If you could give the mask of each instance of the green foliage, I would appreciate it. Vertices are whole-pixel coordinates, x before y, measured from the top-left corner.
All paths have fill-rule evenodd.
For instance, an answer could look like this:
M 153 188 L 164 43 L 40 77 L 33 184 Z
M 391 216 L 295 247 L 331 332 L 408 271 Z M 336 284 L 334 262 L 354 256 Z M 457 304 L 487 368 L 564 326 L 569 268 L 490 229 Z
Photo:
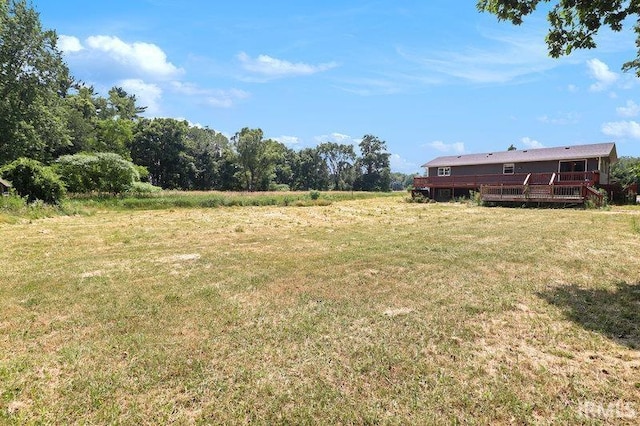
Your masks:
M 151 194 L 161 192 L 162 188 L 153 185 L 147 182 L 134 182 L 127 191 L 128 194 Z
M 98 120 L 96 123 L 96 133 L 95 144 L 92 150 L 100 152 L 112 152 L 118 154 L 126 159 L 130 159 L 130 152 L 129 147 L 133 139 L 133 130 L 135 126 L 134 122 L 129 120 L 120 118 L 116 119 L 108 119 Z
M 242 188 L 249 191 L 262 190 L 268 189 L 273 176 L 275 164 L 282 157 L 284 149 L 283 145 L 275 141 L 263 139 L 263 133 L 261 129 L 254 129 L 244 128 L 232 138 L 233 146 L 237 155 L 238 167 L 238 171 L 237 176 L 242 184 Z
M 350 190 L 353 188 L 354 174 L 354 164 L 356 159 L 356 155 L 352 145 L 340 144 L 329 142 L 318 144 L 318 152 L 325 159 L 332 184 L 332 189 L 337 190 Z
M 11 194 L 7 196 L 0 196 L 0 210 L 11 212 L 17 212 L 23 210 L 27 206 L 26 197 L 21 197 L 15 194 Z
M 270 189 L 274 191 L 283 192 L 289 191 L 291 190 L 288 184 L 273 184 L 271 188 Z
M 227 178 L 224 174 L 226 157 L 225 152 L 229 152 L 229 143 L 227 137 L 208 128 L 189 127 L 186 137 L 186 155 L 190 160 L 192 165 L 190 177 L 189 188 L 200 190 L 206 190 L 223 187 Z
M 134 165 L 137 171 L 139 176 L 139 180 L 142 182 L 148 182 L 149 180 L 149 172 L 147 168 L 143 166 L 138 165 Z
M 640 184 L 640 157 L 621 156 L 618 160 L 611 168 L 611 178 L 619 183 L 623 186 L 634 184 Z
M 318 191 L 313 190 L 311 191 L 310 191 L 309 195 L 312 200 L 317 200 L 320 196 L 320 192 Z
M 128 94 L 125 90 L 120 87 L 114 87 L 108 91 L 108 100 L 106 106 L 102 112 L 102 118 L 109 118 L 120 119 L 124 121 L 132 121 L 139 118 L 139 114 L 143 113 L 146 109 L 146 107 L 140 107 L 136 105 L 137 101 L 136 96 Z
M 137 123 L 135 135 L 132 142 L 131 151 L 131 157 L 134 163 L 144 166 L 148 169 L 151 183 L 166 189 L 183 188 L 189 188 L 190 179 L 197 170 L 186 150 L 188 126 L 187 122 L 168 118 L 156 118 L 152 120 L 146 119 L 141 120 Z
M 406 198 L 405 201 L 409 203 L 430 203 L 434 201 L 420 193 L 414 193 L 410 195 L 412 196 Z
M 67 130 L 62 98 L 70 86 L 70 79 L 67 67 L 63 61 L 60 51 L 56 47 L 57 38 L 54 31 L 42 29 L 37 12 L 23 0 L 5 0 L 0 3 L 0 62 L 2 70 L 0 74 L 0 151 L 1 165 L 21 157 L 28 157 L 43 161 L 49 161 L 56 152 L 71 144 Z
M 386 142 L 379 139 L 372 135 L 365 135 L 360 143 L 361 157 L 356 163 L 356 167 L 358 175 L 354 184 L 354 189 L 366 191 L 389 191 L 391 182 L 390 173 L 390 162 L 389 160 L 390 154 L 386 152 Z
M 66 192 L 65 187 L 59 176 L 49 167 L 35 160 L 26 158 L 20 158 L 0 168 L 0 175 L 11 182 L 16 193 L 21 197 L 25 197 L 29 203 L 38 200 L 51 204 L 57 204 L 64 197 Z
M 293 188 L 297 190 L 306 190 L 310 189 L 329 190 L 329 173 L 327 165 L 322 156 L 319 148 L 306 148 L 296 153 L 296 163 L 292 166 L 293 172 Z
M 124 159 L 119 155 L 114 153 L 97 153 L 93 154 L 79 154 L 63 156 L 56 161 L 57 169 L 66 185 L 69 191 L 77 193 L 97 192 L 118 194 L 129 189 L 133 183 L 140 180 L 138 169 L 133 163 Z
M 640 10 L 636 1 L 625 2 L 618 0 L 590 1 L 570 1 L 563 0 L 551 2 L 553 6 L 548 12 L 547 18 L 550 26 L 546 39 L 550 56 L 555 58 L 566 55 L 577 49 L 590 49 L 596 47 L 595 37 L 601 27 L 607 27 L 612 30 L 618 32 L 622 30 L 624 25 L 633 25 L 633 30 L 636 35 L 636 45 L 640 48 L 640 21 L 637 16 Z M 478 10 L 489 12 L 497 16 L 499 20 L 507 20 L 518 26 L 522 23 L 524 17 L 534 12 L 540 3 L 548 4 L 551 0 L 478 0 L 477 4 Z M 635 69 L 636 75 L 640 76 L 640 50 L 635 59 L 627 62 L 622 66 L 624 71 Z
M 400 191 L 409 189 L 412 187 L 413 183 L 414 174 L 407 174 L 396 172 L 392 172 L 390 175 L 390 189 L 394 191 Z

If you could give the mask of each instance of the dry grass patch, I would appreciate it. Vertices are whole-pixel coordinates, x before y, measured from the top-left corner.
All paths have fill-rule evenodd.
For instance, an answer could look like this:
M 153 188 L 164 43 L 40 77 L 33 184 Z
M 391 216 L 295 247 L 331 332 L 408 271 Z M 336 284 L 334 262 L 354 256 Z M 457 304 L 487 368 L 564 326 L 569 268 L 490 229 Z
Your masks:
M 632 224 L 640 218 L 640 209 L 629 208 L 601 211 L 480 208 L 461 204 L 406 204 L 396 197 L 343 202 L 313 207 L 245 207 L 124 212 L 103 211 L 92 216 L 55 218 L 0 226 L 4 239 L 0 260 L 0 423 L 311 423 L 585 423 L 635 423 L 634 411 L 640 412 L 640 309 L 639 266 L 636 260 L 640 239 Z

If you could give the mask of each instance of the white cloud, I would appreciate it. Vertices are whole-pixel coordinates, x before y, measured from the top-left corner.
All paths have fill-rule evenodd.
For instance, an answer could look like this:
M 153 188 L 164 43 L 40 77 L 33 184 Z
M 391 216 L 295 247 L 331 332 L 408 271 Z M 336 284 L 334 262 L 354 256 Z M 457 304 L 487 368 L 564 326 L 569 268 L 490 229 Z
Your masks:
M 601 61 L 597 59 L 592 59 L 587 61 L 587 66 L 589 70 L 589 74 L 597 81 L 589 87 L 591 91 L 602 91 L 606 89 L 618 80 L 619 76 L 614 72 L 609 69 L 608 65 Z
M 86 46 L 94 51 L 104 52 L 113 60 L 134 70 L 156 78 L 169 78 L 180 74 L 184 71 L 177 67 L 167 60 L 167 56 L 161 48 L 154 44 L 142 42 L 127 43 L 114 36 L 97 35 L 99 36 L 91 36 L 86 39 Z
M 312 65 L 300 62 L 294 63 L 284 60 L 279 59 L 266 55 L 260 55 L 256 58 L 252 58 L 244 52 L 240 52 L 237 57 L 245 70 L 254 73 L 258 74 L 264 77 L 273 78 L 292 76 L 309 75 L 328 70 L 337 66 L 335 62 L 326 63 L 317 65 Z
M 624 117 L 633 117 L 637 116 L 640 112 L 640 106 L 637 105 L 634 101 L 630 100 L 628 100 L 626 104 L 626 106 L 616 108 L 617 113 L 621 116 Z
M 351 136 L 335 132 L 327 135 L 320 135 L 313 138 L 319 143 L 328 142 L 332 142 L 342 144 L 350 144 L 355 145 L 360 143 L 361 139 L 356 139 L 351 137 Z
M 210 94 L 210 90 L 205 89 L 201 88 L 195 84 L 187 82 L 177 81 L 172 81 L 171 84 L 172 88 L 177 92 L 181 94 L 192 96 L 197 95 L 203 95 Z
M 127 92 L 136 96 L 138 105 L 147 107 L 145 115 L 152 116 L 158 114 L 160 111 L 159 102 L 162 96 L 162 89 L 155 84 L 146 83 L 140 79 L 126 79 L 118 81 L 118 86 L 122 87 Z
M 407 89 L 407 83 L 401 81 L 407 79 L 406 76 L 395 76 L 395 78 L 361 78 L 345 80 L 337 85 L 335 86 L 340 89 L 347 92 L 362 96 L 381 95 L 386 95 L 399 93 Z M 435 85 L 435 82 L 430 83 Z
M 411 162 L 397 154 L 391 154 L 389 158 L 390 160 L 390 166 L 391 170 L 395 172 L 410 173 L 416 173 L 419 169 L 419 165 L 415 164 L 416 163 Z
M 621 121 L 617 122 L 608 122 L 603 124 L 601 129 L 604 134 L 620 138 L 629 138 L 640 139 L 640 124 L 635 121 Z
M 449 153 L 450 152 L 458 154 L 463 154 L 465 151 L 464 143 L 460 142 L 453 143 L 449 144 L 445 143 L 442 141 L 434 141 L 426 145 L 441 152 Z
M 548 124 L 561 125 L 575 124 L 579 122 L 580 116 L 578 113 L 572 112 L 566 113 L 559 113 L 555 116 L 551 116 L 545 115 L 538 117 L 538 121 Z
M 567 90 L 571 93 L 576 93 L 580 90 L 579 89 L 576 85 L 572 84 L 570 84 L 567 86 Z
M 548 57 L 546 46 L 539 34 L 514 36 L 510 34 L 488 34 L 481 34 L 479 40 L 484 39 L 489 40 L 494 47 L 489 49 L 483 48 L 468 47 L 463 49 L 441 47 L 422 51 L 411 51 L 405 48 L 398 48 L 397 52 L 402 58 L 420 65 L 428 71 L 475 83 L 506 83 L 528 75 L 539 73 L 557 66 L 561 62 Z
M 538 148 L 543 148 L 546 146 L 536 140 L 534 140 L 528 137 L 523 137 L 521 140 L 522 144 L 527 148 L 535 149 Z
M 245 99 L 251 96 L 249 93 L 245 91 L 237 89 L 231 89 L 227 90 L 211 90 L 207 92 L 206 102 L 211 106 L 219 108 L 229 108 L 233 106 L 237 101 Z
M 249 98 L 251 93 L 238 89 L 230 89 L 226 90 L 202 88 L 195 84 L 187 82 L 174 81 L 170 83 L 174 90 L 179 93 L 188 96 L 197 96 L 204 97 L 206 104 L 218 108 L 229 108 L 236 104 L 237 101 Z
M 300 143 L 300 139 L 298 137 L 294 136 L 283 136 L 285 135 L 277 137 L 271 138 L 274 140 L 286 145 L 297 145 Z
M 64 35 L 58 35 L 58 47 L 62 52 L 67 53 L 73 53 L 78 52 L 84 49 L 80 41 L 77 37 Z

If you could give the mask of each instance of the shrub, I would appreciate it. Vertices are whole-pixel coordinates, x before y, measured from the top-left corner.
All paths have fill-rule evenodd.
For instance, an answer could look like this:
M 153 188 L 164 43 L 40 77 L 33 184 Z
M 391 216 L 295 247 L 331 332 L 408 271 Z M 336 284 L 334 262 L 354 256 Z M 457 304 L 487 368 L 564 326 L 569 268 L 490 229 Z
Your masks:
M 65 186 L 58 175 L 50 168 L 35 160 L 26 158 L 20 158 L 4 166 L 0 170 L 0 175 L 11 182 L 15 191 L 19 196 L 26 197 L 28 202 L 32 202 L 39 200 L 49 204 L 57 204 L 65 196 L 66 192 Z
M 127 191 L 128 193 L 137 194 L 147 194 L 156 193 L 162 191 L 162 188 L 153 185 L 147 182 L 134 182 Z
M 310 191 L 309 195 L 312 200 L 317 200 L 320 196 L 320 192 L 315 190 L 311 190 L 313 191 Z
M 24 198 L 14 194 L 15 193 L 11 193 L 7 196 L 0 196 L 0 210 L 4 210 L 12 212 L 19 211 L 25 208 L 27 203 L 26 202 L 26 197 Z
M 405 199 L 405 200 L 410 203 L 431 203 L 432 201 L 431 199 L 425 196 L 421 193 L 415 193 Z
M 140 180 L 140 172 L 134 164 L 124 159 L 120 155 L 112 153 L 81 154 L 61 156 L 56 162 L 58 170 L 69 191 L 77 193 L 98 192 L 104 192 L 117 194 L 128 190 L 133 183 Z
M 273 186 L 274 187 L 269 189 L 271 190 L 280 192 L 289 191 L 290 191 L 290 189 L 289 185 L 285 184 L 277 184 Z

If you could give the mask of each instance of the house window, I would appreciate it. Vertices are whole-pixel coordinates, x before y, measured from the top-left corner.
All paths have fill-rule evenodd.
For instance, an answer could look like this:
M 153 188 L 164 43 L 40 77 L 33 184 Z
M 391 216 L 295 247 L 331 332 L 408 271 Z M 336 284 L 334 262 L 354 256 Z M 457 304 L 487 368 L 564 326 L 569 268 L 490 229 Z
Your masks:
M 514 174 L 514 168 L 515 170 L 514 163 L 506 163 L 508 164 L 503 164 L 503 174 Z
M 559 173 L 574 172 L 585 172 L 587 169 L 587 159 L 583 160 L 559 161 Z
M 438 176 L 450 176 L 451 174 L 451 168 L 449 167 L 439 167 L 438 170 Z

